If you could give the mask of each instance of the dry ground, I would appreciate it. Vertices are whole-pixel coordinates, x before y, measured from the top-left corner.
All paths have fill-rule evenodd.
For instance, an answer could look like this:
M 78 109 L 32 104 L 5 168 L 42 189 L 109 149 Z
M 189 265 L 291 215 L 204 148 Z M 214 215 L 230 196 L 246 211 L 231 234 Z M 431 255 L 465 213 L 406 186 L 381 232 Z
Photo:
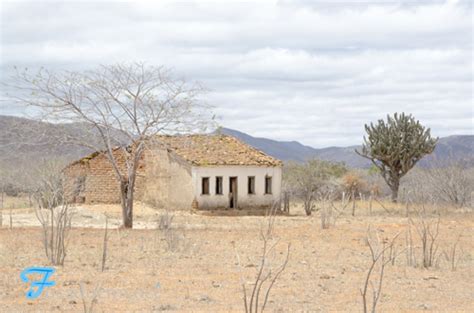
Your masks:
M 4 212 L 4 226 L 0 231 L 0 312 L 83 312 L 79 283 L 83 283 L 86 292 L 85 299 L 90 301 L 93 291 L 98 288 L 97 302 L 94 312 L 132 312 L 171 311 L 216 312 L 243 311 L 239 273 L 233 248 L 234 243 L 243 263 L 245 280 L 249 289 L 259 264 L 262 245 L 258 235 L 264 218 L 260 216 L 217 216 L 180 212 L 175 215 L 171 237 L 156 229 L 158 216 L 163 213 L 141 205 L 136 208 L 136 221 L 141 229 L 123 230 L 114 229 L 109 232 L 109 253 L 105 272 L 100 271 L 103 231 L 103 212 L 111 216 L 112 225 L 118 224 L 119 207 L 98 205 L 76 208 L 75 226 L 71 232 L 68 253 L 63 267 L 57 267 L 53 278 L 57 285 L 47 289 L 37 300 L 29 300 L 25 298 L 26 284 L 21 282 L 19 275 L 24 268 L 31 266 L 48 266 L 41 240 L 41 229 L 34 225 L 34 212 L 28 209 L 18 209 L 13 211 L 13 229 L 9 229 L 9 214 Z M 336 226 L 326 230 L 321 229 L 319 215 L 306 217 L 298 207 L 292 216 L 277 216 L 275 224 L 275 235 L 281 240 L 273 257 L 275 264 L 283 258 L 286 244 L 291 243 L 290 259 L 287 267 L 274 287 L 267 310 L 271 312 L 304 312 L 335 311 L 356 312 L 362 309 L 359 291 L 369 265 L 369 251 L 364 239 L 369 223 L 384 238 L 402 232 L 397 242 L 398 251 L 402 252 L 393 265 L 387 266 L 381 301 L 378 308 L 382 312 L 434 311 L 445 312 L 472 312 L 474 306 L 472 261 L 474 253 L 473 231 L 474 216 L 471 212 L 451 213 L 443 212 L 440 228 L 440 251 L 449 250 L 461 232 L 459 246 L 462 250 L 457 268 L 454 272 L 444 257 L 440 257 L 438 267 L 427 269 L 407 267 L 404 251 L 405 245 L 405 232 L 407 220 L 402 212 L 389 214 L 380 208 L 374 210 L 374 216 L 366 216 L 366 210 L 356 210 L 356 218 L 346 214 L 338 220 Z

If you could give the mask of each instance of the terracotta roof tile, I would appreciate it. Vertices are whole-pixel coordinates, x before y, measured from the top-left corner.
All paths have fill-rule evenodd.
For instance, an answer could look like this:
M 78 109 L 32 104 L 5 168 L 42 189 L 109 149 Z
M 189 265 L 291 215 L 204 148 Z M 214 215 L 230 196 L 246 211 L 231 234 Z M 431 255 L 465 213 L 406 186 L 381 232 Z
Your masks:
M 161 143 L 165 145 L 176 154 L 194 165 L 203 166 L 228 165 L 268 166 L 281 166 L 281 161 L 274 158 L 246 144 L 234 137 L 220 134 L 215 135 L 184 135 L 166 136 L 162 135 L 154 137 Z

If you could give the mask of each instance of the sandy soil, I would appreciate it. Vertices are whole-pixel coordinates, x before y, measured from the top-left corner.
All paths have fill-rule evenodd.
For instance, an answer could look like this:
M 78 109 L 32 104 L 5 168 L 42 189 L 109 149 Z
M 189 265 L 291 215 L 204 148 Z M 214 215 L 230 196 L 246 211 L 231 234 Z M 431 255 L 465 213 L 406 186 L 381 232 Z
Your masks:
M 97 206 L 77 207 L 75 226 L 71 232 L 68 253 L 64 266 L 58 266 L 53 277 L 57 285 L 48 289 L 36 300 L 29 300 L 24 296 L 28 286 L 20 280 L 19 274 L 25 268 L 31 266 L 48 266 L 41 240 L 41 229 L 35 225 L 33 210 L 15 210 L 13 217 L 13 230 L 8 229 L 8 214 L 4 214 L 4 226 L 0 231 L 0 312 L 84 312 L 79 283 L 83 284 L 85 291 L 84 299 L 90 302 L 97 287 L 97 302 L 94 307 L 94 312 L 150 312 L 154 311 L 215 312 L 244 311 L 234 244 L 241 257 L 245 284 L 250 290 L 260 261 L 262 245 L 259 235 L 264 219 L 260 216 L 217 216 L 177 212 L 173 220 L 173 229 L 168 232 L 156 230 L 158 217 L 163 213 L 141 205 L 136 208 L 136 225 L 141 229 L 127 230 L 109 230 L 108 257 L 105 271 L 101 273 L 103 235 L 104 213 L 110 216 L 113 225 L 118 225 L 120 214 L 118 206 Z M 365 240 L 368 225 L 378 232 L 380 238 L 389 238 L 401 231 L 396 245 L 400 255 L 386 268 L 383 289 L 378 312 L 414 312 L 419 311 L 470 312 L 474 306 L 474 278 L 472 270 L 474 247 L 473 235 L 474 215 L 470 213 L 444 215 L 441 220 L 438 251 L 448 251 L 461 233 L 458 254 L 460 258 L 455 272 L 443 256 L 439 258 L 438 266 L 428 269 L 408 267 L 404 251 L 407 219 L 401 215 L 342 216 L 333 228 L 322 230 L 318 214 L 307 218 L 298 209 L 293 216 L 277 216 L 275 224 L 275 237 L 279 239 L 275 254 L 271 255 L 271 265 L 278 266 L 283 259 L 287 243 L 291 243 L 290 259 L 287 267 L 273 288 L 267 308 L 268 312 L 316 312 L 338 311 L 353 312 L 362 311 L 360 292 L 369 264 L 370 256 Z

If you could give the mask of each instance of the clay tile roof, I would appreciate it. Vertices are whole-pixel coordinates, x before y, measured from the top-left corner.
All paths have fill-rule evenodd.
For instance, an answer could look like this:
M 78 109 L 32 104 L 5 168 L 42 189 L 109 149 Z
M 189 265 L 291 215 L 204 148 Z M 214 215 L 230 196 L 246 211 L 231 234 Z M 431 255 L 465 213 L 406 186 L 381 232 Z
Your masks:
M 156 139 L 170 149 L 177 155 L 191 163 L 198 166 L 231 165 L 264 166 L 281 166 L 282 162 L 242 142 L 236 138 L 231 136 L 220 134 L 215 134 L 211 135 L 186 135 L 164 136 L 165 135 L 156 136 Z

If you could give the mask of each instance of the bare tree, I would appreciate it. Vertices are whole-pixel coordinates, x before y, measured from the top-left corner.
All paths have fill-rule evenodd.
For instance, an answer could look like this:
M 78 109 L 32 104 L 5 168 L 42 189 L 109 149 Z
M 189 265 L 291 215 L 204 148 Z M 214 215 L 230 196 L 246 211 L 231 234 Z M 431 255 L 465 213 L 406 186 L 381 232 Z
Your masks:
M 235 246 L 234 248 L 240 273 L 240 282 L 242 289 L 244 306 L 246 313 L 256 313 L 264 311 L 269 299 L 270 293 L 275 283 L 285 269 L 289 260 L 290 244 L 287 245 L 287 250 L 284 261 L 277 267 L 272 267 L 271 255 L 280 241 L 274 237 L 274 223 L 278 207 L 275 203 L 267 214 L 266 219 L 266 227 L 262 227 L 260 231 L 260 236 L 263 243 L 262 252 L 260 263 L 253 287 L 251 291 L 247 289 L 244 277 L 243 278 L 242 267 L 240 256 Z
M 133 203 L 137 169 L 141 160 L 148 140 L 156 134 L 163 133 L 190 132 L 203 129 L 212 119 L 207 106 L 197 99 L 204 89 L 198 84 L 189 84 L 181 79 L 176 79 L 171 72 L 163 67 L 148 66 L 142 63 L 101 66 L 91 71 L 75 72 L 62 71 L 57 73 L 42 69 L 35 74 L 30 74 L 27 70 L 18 72 L 12 79 L 16 94 L 14 98 L 29 106 L 34 107 L 35 111 L 41 113 L 34 117 L 52 122 L 79 123 L 89 128 L 91 134 L 98 135 L 99 141 L 91 142 L 90 136 L 64 138 L 66 142 L 82 145 L 97 151 L 103 151 L 111 164 L 120 187 L 123 227 L 133 228 Z

